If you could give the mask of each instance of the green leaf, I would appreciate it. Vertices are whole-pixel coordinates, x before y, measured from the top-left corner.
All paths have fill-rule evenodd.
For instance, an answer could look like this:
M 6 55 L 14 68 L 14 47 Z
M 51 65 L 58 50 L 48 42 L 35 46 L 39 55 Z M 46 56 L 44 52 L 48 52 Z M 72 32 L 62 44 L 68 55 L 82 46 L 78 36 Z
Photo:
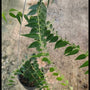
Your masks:
M 80 68 L 85 67 L 89 65 L 89 62 L 87 61 L 81 65 Z
M 15 82 L 13 80 L 9 80 L 9 82 Z
M 84 59 L 87 57 L 86 54 L 82 54 L 78 56 L 75 60 L 79 60 Z
M 32 28 L 30 32 L 30 34 L 34 34 L 38 33 L 38 30 L 36 28 Z
M 70 84 L 69 83 L 68 80 L 65 81 L 66 85 Z
M 11 86 L 13 85 L 15 85 L 11 83 L 7 84 Z
M 13 76 L 11 76 L 11 78 L 16 78 Z
M 58 77 L 56 78 L 58 81 L 62 81 L 63 80 L 62 77 Z
M 51 30 L 53 27 L 51 23 L 50 26 Z
M 48 0 L 48 2 L 47 6 L 49 6 L 50 0 Z
M 72 46 L 68 46 L 65 50 L 64 55 L 71 52 L 72 51 L 74 47 Z
M 51 62 L 48 58 L 44 57 L 43 59 L 42 57 L 42 61 L 44 61 L 48 63 L 49 64 L 51 64 Z
M 35 28 L 35 27 L 38 28 L 38 24 L 35 22 L 30 22 L 24 26 Z
M 53 34 L 51 34 L 47 37 L 46 41 L 48 41 L 52 39 L 53 38 Z
M 58 40 L 58 36 L 54 36 L 50 41 L 51 42 L 56 42 Z
M 43 35 L 48 36 L 50 35 L 50 30 L 45 31 L 45 34 Z
M 75 48 L 77 49 L 75 49 L 65 56 L 67 56 L 77 54 L 79 51 L 79 49 Z
M 22 13 L 20 12 L 16 13 L 21 17 L 22 17 Z
M 37 10 L 35 9 L 36 10 L 32 10 L 26 15 L 32 15 L 36 14 Z
M 65 78 L 64 77 L 62 74 L 61 77 L 59 77 L 55 78 L 59 81 L 61 81 Z
M 24 15 L 24 17 L 28 23 L 29 20 L 27 15 Z
M 22 34 L 22 36 L 23 36 L 36 39 L 37 41 L 39 38 L 38 34 Z
M 56 69 L 52 67 L 48 70 L 50 70 L 50 72 L 56 71 L 54 70 Z
M 38 4 L 37 4 L 30 6 L 29 9 L 37 9 L 38 8 Z
M 40 53 L 36 55 L 31 56 L 33 57 L 36 57 L 47 56 L 50 54 L 48 53 Z
M 53 73 L 54 76 L 58 76 L 58 73 Z
M 31 43 L 28 48 L 31 48 L 40 47 L 40 43 L 38 41 L 34 41 L 36 42 Z
M 60 41 L 57 41 L 55 45 L 55 49 L 58 48 L 66 46 L 68 43 L 68 41 L 58 40 Z
M 16 17 L 19 23 L 21 24 L 21 22 L 20 15 L 17 13 Z
M 66 84 L 64 83 L 60 83 L 61 85 L 66 86 Z
M 16 18 L 15 14 L 11 13 L 8 14 L 11 16 L 11 17 Z
M 14 11 L 19 11 L 13 8 L 9 10 L 9 12 Z
M 47 21 L 47 25 L 51 24 L 50 23 L 50 21 Z
M 89 72 L 90 71 L 86 71 L 85 74 L 88 74 Z
M 3 18 L 6 23 L 7 21 L 7 20 L 5 16 L 5 14 L 6 13 L 2 12 L 2 18 Z

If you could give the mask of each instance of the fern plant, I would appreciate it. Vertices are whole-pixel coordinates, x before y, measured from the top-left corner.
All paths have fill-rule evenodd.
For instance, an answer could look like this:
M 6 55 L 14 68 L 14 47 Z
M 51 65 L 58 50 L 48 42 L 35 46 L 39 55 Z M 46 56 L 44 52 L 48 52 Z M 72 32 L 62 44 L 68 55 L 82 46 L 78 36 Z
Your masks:
M 52 64 L 52 62 L 49 57 L 49 53 L 47 51 L 47 42 L 51 43 L 55 43 L 55 48 L 53 49 L 64 47 L 66 47 L 64 54 L 66 56 L 73 55 L 78 53 L 80 49 L 80 45 L 70 44 L 70 42 L 65 40 L 59 36 L 57 32 L 55 32 L 53 27 L 54 26 L 50 23 L 51 22 L 46 20 L 47 14 L 47 7 L 44 5 L 43 0 L 38 0 L 40 1 L 36 4 L 29 7 L 30 11 L 27 15 L 25 13 L 24 17 L 28 23 L 24 26 L 32 28 L 28 34 L 20 34 L 23 36 L 34 39 L 34 43 L 33 41 L 28 47 L 29 49 L 32 48 L 37 48 L 35 49 L 39 52 L 31 57 L 34 57 L 32 58 L 42 57 L 42 61 L 46 62 L 48 65 Z M 55 68 L 57 67 L 50 67 L 49 70 L 50 72 L 54 72 L 53 73 L 52 75 L 56 76 L 56 81 L 57 79 L 60 83 L 61 82 L 60 84 L 64 86 L 68 86 L 69 90 L 73 90 L 73 87 L 70 86 L 68 80 L 65 80 L 64 76 L 62 75 L 58 75 L 61 73 L 55 72 Z M 15 9 L 11 9 L 9 13 L 9 15 L 13 17 L 14 18 L 16 18 L 19 22 L 21 25 L 21 21 L 22 13 Z M 88 55 L 88 51 L 86 54 L 82 54 L 77 57 L 76 60 L 80 60 L 85 59 Z M 88 61 L 87 61 L 82 65 L 81 64 L 80 68 L 88 66 Z M 44 86 L 40 87 L 40 89 L 41 90 L 41 88 L 46 88 L 48 89 L 46 90 L 50 90 L 47 83 L 45 81 L 46 86 Z M 15 11 L 17 11 L 17 14 L 16 15 L 12 12 Z M 27 77 L 27 74 L 24 73 L 24 76 Z M 27 72 L 26 68 L 25 70 L 24 68 L 25 72 Z M 87 74 L 88 72 L 89 71 L 84 72 Z M 64 83 L 63 83 L 60 81 L 64 81 Z M 48 4 L 49 4 L 49 0 L 48 0 Z M 67 47 L 65 46 L 70 45 Z M 27 67 L 30 67 L 30 63 L 29 66 Z M 23 70 L 22 67 L 21 69 Z M 27 60 L 26 62 L 28 62 Z M 22 66 L 24 66 L 23 64 Z M 20 70 L 19 72 L 21 72 Z M 30 76 L 30 73 L 29 74 Z M 29 78 L 30 80 L 30 77 Z

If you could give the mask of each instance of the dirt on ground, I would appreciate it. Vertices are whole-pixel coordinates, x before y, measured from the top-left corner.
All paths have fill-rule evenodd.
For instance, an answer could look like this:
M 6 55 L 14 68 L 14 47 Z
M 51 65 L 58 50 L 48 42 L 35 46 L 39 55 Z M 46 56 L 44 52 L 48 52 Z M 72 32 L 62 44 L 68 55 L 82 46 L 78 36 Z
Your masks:
M 88 0 L 55 0 L 55 2 L 48 7 L 47 20 L 50 20 L 53 25 L 53 26 L 60 36 L 66 39 L 67 41 L 68 39 L 70 43 L 75 43 L 76 45 L 80 45 L 80 47 L 81 51 L 78 54 L 69 56 L 65 56 L 64 53 L 65 47 L 59 49 L 55 49 L 54 51 L 54 47 L 55 43 L 48 43 L 47 48 L 50 55 L 51 60 L 56 67 L 57 67 L 57 71 L 61 72 L 60 73 L 60 75 L 64 75 L 65 79 L 68 80 L 69 80 L 69 85 L 73 87 L 73 90 L 88 90 L 88 75 L 86 75 L 84 74 L 87 69 L 88 69 L 87 67 L 79 69 L 79 66 L 85 62 L 88 58 L 87 56 L 87 58 L 80 61 L 75 61 L 75 58 L 79 55 L 86 52 L 88 49 Z M 33 52 L 36 53 L 38 52 L 34 49 L 29 49 L 27 48 L 29 44 L 34 40 L 32 39 L 21 36 L 20 37 L 20 42 L 19 39 L 19 34 L 20 26 L 17 20 L 16 20 L 8 15 L 7 14 L 7 18 L 8 22 L 6 24 L 3 20 L 2 23 L 2 90 L 25 90 L 23 86 L 18 82 L 17 77 L 15 79 L 16 82 L 14 86 L 8 86 L 8 80 L 12 71 L 16 69 L 21 62 L 23 57 L 25 59 L 26 54 L 29 57 Z M 48 80 L 51 85 L 52 89 L 53 90 L 64 90 L 65 88 L 65 86 L 60 85 L 52 75 L 51 73 L 47 72 L 46 75 L 47 75 L 49 79 Z M 11 7 L 9 5 L 9 8 L 14 8 L 18 9 L 22 12 L 23 8 L 24 0 L 19 2 L 16 0 L 17 4 L 11 4 L 10 3 Z M 24 18 L 22 24 L 21 34 L 25 34 L 29 32 L 30 30 L 30 28 L 24 26 L 28 23 L 25 20 Z M 27 0 L 26 5 L 25 12 L 23 13 L 27 14 L 29 5 L 27 4 L 31 1 Z M 18 50 L 18 43 L 19 45 L 19 53 Z M 19 59 L 18 61 L 18 57 L 19 54 Z M 7 3 L 8 5 L 10 4 L 9 3 Z M 19 4 L 20 2 L 21 7 Z M 17 5 L 20 7 L 18 8 Z M 7 9 L 3 9 L 6 10 L 7 12 Z M 7 8 L 6 6 L 5 8 Z M 67 90 L 69 90 L 68 88 Z M 14 7 L 13 6 L 14 5 Z

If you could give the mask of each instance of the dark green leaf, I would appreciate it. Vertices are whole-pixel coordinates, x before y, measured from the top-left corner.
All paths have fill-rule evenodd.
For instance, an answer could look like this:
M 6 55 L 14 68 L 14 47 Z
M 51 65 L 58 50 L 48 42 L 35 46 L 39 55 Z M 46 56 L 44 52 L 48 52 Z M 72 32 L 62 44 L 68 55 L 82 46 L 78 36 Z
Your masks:
M 47 6 L 49 6 L 50 0 L 48 0 L 48 2 Z
M 71 52 L 72 51 L 74 47 L 72 46 L 70 46 L 66 48 L 64 54 L 64 55 Z
M 36 55 L 31 56 L 33 57 L 36 57 L 47 56 L 50 54 L 48 53 L 40 53 Z
M 82 54 L 78 56 L 75 60 L 79 60 L 84 59 L 87 57 L 86 54 Z
M 26 15 L 24 15 L 24 19 L 25 18 L 28 23 L 29 21 L 28 16 Z
M 34 4 L 36 5 L 32 5 L 31 7 L 28 8 L 31 9 L 37 9 L 38 8 L 38 4 Z
M 48 36 L 50 35 L 50 30 L 45 31 L 45 34 L 43 35 Z
M 22 13 L 20 12 L 18 12 L 18 14 L 21 18 L 22 17 Z
M 50 21 L 47 21 L 47 25 L 51 24 L 50 23 Z
M 34 34 L 38 33 L 38 30 L 36 28 L 32 28 L 30 32 L 30 34 Z
M 50 70 L 50 72 L 56 71 L 54 70 L 56 69 L 52 67 L 48 70 Z
M 38 34 L 22 34 L 22 36 L 23 36 L 36 39 L 37 41 L 39 38 Z
M 38 28 L 38 24 L 35 22 L 30 22 L 26 25 L 25 26 L 34 28 Z
M 11 16 L 11 17 L 16 18 L 15 14 L 11 13 L 8 14 Z
M 53 38 L 53 34 L 51 34 L 47 37 L 46 41 L 48 41 L 52 39 Z
M 31 48 L 40 47 L 40 43 L 38 41 L 34 41 L 36 42 L 31 43 L 28 48 Z
M 80 68 L 85 67 L 89 65 L 89 62 L 87 60 L 85 63 L 80 66 Z
M 75 48 L 77 49 L 75 49 L 65 56 L 67 56 L 77 54 L 79 51 L 79 49 Z
M 58 40 L 58 36 L 54 36 L 50 41 L 51 42 L 56 42 Z
M 45 57 L 41 60 L 47 62 L 49 64 L 51 64 L 51 61 L 47 58 Z
M 85 74 L 88 74 L 89 72 L 90 71 L 86 71 Z
M 58 40 L 60 41 L 57 41 L 55 45 L 55 49 L 58 48 L 66 46 L 68 43 L 68 41 Z
M 13 80 L 9 80 L 9 82 L 15 82 Z
M 51 23 L 50 26 L 51 30 L 53 27 Z
M 26 15 L 32 15 L 36 14 L 37 10 L 35 9 L 36 10 L 32 10 Z
M 16 17 L 20 24 L 21 24 L 21 21 L 19 13 L 18 15 L 17 13 Z

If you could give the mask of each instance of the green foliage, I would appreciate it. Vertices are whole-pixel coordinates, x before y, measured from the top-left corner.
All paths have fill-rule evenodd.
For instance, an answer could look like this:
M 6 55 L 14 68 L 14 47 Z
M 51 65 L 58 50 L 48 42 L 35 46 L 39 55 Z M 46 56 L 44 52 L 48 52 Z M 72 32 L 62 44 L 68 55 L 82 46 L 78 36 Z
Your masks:
M 34 9 L 30 11 L 27 15 L 32 15 L 36 14 L 37 10 L 35 9 L 34 11 Z
M 61 39 L 62 40 L 57 41 L 55 45 L 55 49 L 58 48 L 66 46 L 68 43 L 68 41 L 65 41 Z
M 31 38 L 35 38 L 33 39 L 37 40 L 39 39 L 39 35 L 37 34 L 22 34 L 22 36 L 28 37 Z
M 19 11 L 17 10 L 13 8 L 12 8 L 8 11 L 10 12 L 15 11 Z
M 77 54 L 79 52 L 80 48 L 79 46 L 74 46 L 76 45 L 67 47 L 64 53 L 66 56 Z
M 36 49 L 38 52 L 38 54 L 36 54 L 32 55 L 30 59 L 25 61 L 23 65 L 18 69 L 14 72 L 14 75 L 22 75 L 29 80 L 30 83 L 35 82 L 34 85 L 40 88 L 40 90 L 44 89 L 42 88 L 47 88 L 47 90 L 50 90 L 45 80 L 43 70 L 42 68 L 40 69 L 38 64 L 37 61 L 36 57 L 43 57 L 42 60 L 43 61 L 47 63 L 47 64 L 51 64 L 51 61 L 46 57 L 50 55 L 49 54 L 43 51 L 46 49 L 47 42 L 51 43 L 55 42 L 55 49 L 57 48 L 66 47 L 64 54 L 64 55 L 68 56 L 70 55 L 74 55 L 78 53 L 80 49 L 79 45 L 70 44 L 69 41 L 67 41 L 61 38 L 60 40 L 59 35 L 58 37 L 57 33 L 54 33 L 54 29 L 52 23 L 51 25 L 50 21 L 46 21 L 47 13 L 47 9 L 43 2 L 41 1 L 43 0 L 38 0 L 40 1 L 36 4 L 29 7 L 30 10 L 28 14 L 26 15 L 25 13 L 24 17 L 28 23 L 24 26 L 32 28 L 28 34 L 23 34 L 21 35 L 29 38 L 33 38 L 34 40 L 35 41 L 31 43 L 28 47 L 29 48 L 36 48 Z M 15 9 L 11 9 L 9 12 L 9 15 L 12 17 L 17 19 L 20 24 L 21 24 L 22 13 Z M 53 72 L 53 75 L 56 76 L 56 80 L 60 81 L 64 80 L 64 77 L 63 75 L 59 76 L 59 73 L 54 72 L 55 70 L 55 68 L 54 67 L 50 67 L 49 70 L 51 72 Z M 89 55 L 85 54 L 83 54 L 79 55 L 76 59 L 76 60 L 80 60 L 85 58 Z M 85 62 L 85 63 L 80 66 L 80 68 L 88 66 L 88 61 Z M 66 79 L 64 83 L 59 83 L 64 86 L 68 85 L 68 79 L 67 81 Z M 16 10 L 17 14 L 11 13 L 14 12 L 15 12 Z M 90 71 L 86 71 L 85 74 L 86 74 Z M 49 0 L 48 0 L 48 6 L 50 2 Z M 13 82 L 11 79 L 10 82 Z M 70 45 L 67 47 L 65 46 Z M 49 30 L 48 28 L 49 25 Z
M 38 41 L 34 41 L 36 42 L 31 43 L 28 48 L 35 48 L 36 46 L 36 48 L 40 47 L 40 42 Z
M 16 18 L 16 15 L 12 13 L 9 13 L 10 16 L 14 18 Z
M 17 19 L 20 24 L 21 24 L 22 13 L 17 10 L 12 8 L 12 9 L 9 10 L 9 15 L 12 17 Z M 18 13 L 15 15 L 16 14 L 12 13 L 16 11 Z
M 89 61 L 87 61 L 83 63 L 80 67 L 80 68 L 85 67 L 89 65 Z
M 63 74 L 61 77 L 59 77 L 55 78 L 59 81 L 62 81 L 64 78 Z
M 3 20 L 7 23 L 7 20 L 4 12 L 2 12 L 2 16 Z
M 50 41 L 51 42 L 56 42 L 58 40 L 58 36 L 54 36 Z
M 86 54 L 82 54 L 78 56 L 75 60 L 79 60 L 84 59 L 88 56 L 88 52 L 84 53 Z
M 49 71 L 52 72 L 56 70 L 54 69 L 56 68 L 50 67 Z
M 53 73 L 54 76 L 58 76 L 58 73 Z
M 45 56 L 49 56 L 49 53 L 39 53 L 36 55 L 31 56 L 34 57 L 38 57 Z
M 88 70 L 84 73 L 87 74 L 89 73 L 89 70 Z
M 47 62 L 49 64 L 51 64 L 51 61 L 46 57 L 42 58 L 42 61 Z

